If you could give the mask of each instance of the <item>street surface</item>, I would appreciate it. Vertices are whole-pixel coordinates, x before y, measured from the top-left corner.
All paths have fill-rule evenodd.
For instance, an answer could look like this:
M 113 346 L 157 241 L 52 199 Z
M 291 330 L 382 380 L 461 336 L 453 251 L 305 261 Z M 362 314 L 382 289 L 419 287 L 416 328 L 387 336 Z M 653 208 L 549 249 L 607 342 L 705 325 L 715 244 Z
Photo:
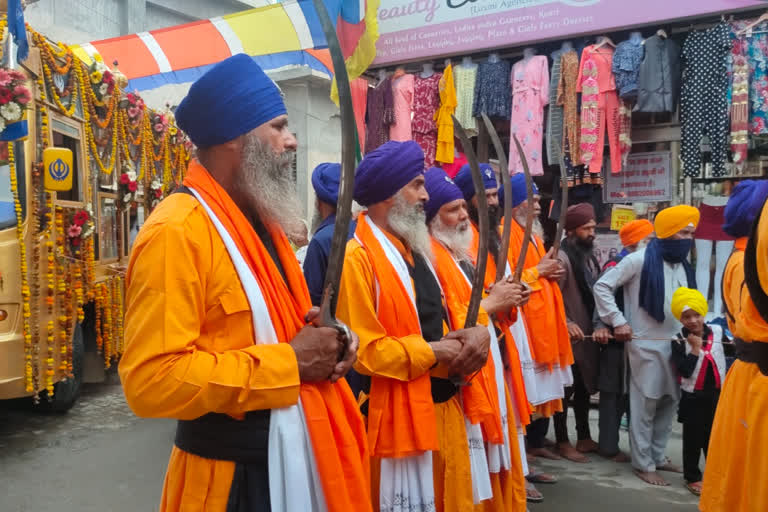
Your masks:
M 36 414 L 15 404 L 0 404 L 0 512 L 149 512 L 157 510 L 165 468 L 172 444 L 175 426 L 172 420 L 146 420 L 136 418 L 126 406 L 119 384 L 86 386 L 80 402 L 65 416 L 49 416 Z M 543 504 L 530 505 L 530 512 L 568 511 L 611 512 L 696 512 L 695 499 L 683 486 L 681 475 L 664 474 L 674 485 L 665 489 L 648 487 L 633 475 L 629 464 L 617 464 L 593 457 L 593 463 L 582 465 L 566 462 L 538 463 L 540 468 L 557 474 L 562 479 L 556 485 L 539 485 L 546 498 Z M 668 452 L 675 463 L 681 463 L 680 427 L 677 423 Z M 592 410 L 593 432 L 597 432 L 596 420 L 597 412 Z

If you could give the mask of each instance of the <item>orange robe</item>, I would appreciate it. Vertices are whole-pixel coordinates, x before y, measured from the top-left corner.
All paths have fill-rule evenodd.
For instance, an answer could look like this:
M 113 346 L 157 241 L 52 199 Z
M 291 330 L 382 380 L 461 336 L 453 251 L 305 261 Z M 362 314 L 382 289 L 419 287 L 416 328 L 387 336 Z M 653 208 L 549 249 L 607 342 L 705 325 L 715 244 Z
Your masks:
M 368 424 L 370 449 L 374 459 L 373 484 L 374 509 L 379 509 L 378 459 L 382 457 L 401 457 L 433 450 L 433 472 L 436 509 L 440 512 L 462 512 L 473 508 L 473 497 L 468 443 L 463 414 L 457 396 L 439 405 L 432 402 L 430 374 L 447 378 L 446 369 L 439 366 L 430 372 L 436 361 L 433 351 L 421 334 L 416 311 L 410 306 L 411 302 L 383 252 L 379 253 L 374 244 L 365 243 L 371 235 L 363 213 L 358 219 L 356 236 L 364 240 L 365 248 L 356 238 L 348 241 L 336 315 L 355 332 L 361 340 L 355 370 L 372 378 L 369 402 Z M 397 238 L 385 232 L 390 241 L 410 265 L 414 264 L 411 252 Z
M 482 503 L 476 507 L 477 511 L 490 512 L 514 510 L 524 512 L 527 508 L 526 487 L 518 438 L 518 426 L 522 428 L 529 424 L 532 409 L 527 400 L 519 355 L 508 327 L 516 321 L 517 310 L 513 309 L 506 314 L 498 315 L 497 323 L 509 341 L 504 344 L 509 365 L 505 372 L 507 378 L 504 387 L 508 416 L 513 413 L 513 406 L 517 408 L 517 413 L 522 425 L 517 425 L 514 417 L 509 417 L 507 426 L 510 445 L 510 453 L 511 469 L 491 474 L 491 481 L 493 492 L 493 499 Z M 494 260 L 489 253 L 487 263 L 484 283 L 487 288 L 495 282 L 497 268 Z M 470 255 L 476 265 L 479 246 L 479 234 L 476 227 L 472 224 L 473 238 L 470 247 Z M 507 382 L 511 383 L 515 399 L 514 404 L 510 396 L 510 389 Z M 433 242 L 433 249 L 437 255 L 440 247 L 435 248 L 436 242 Z M 442 274 L 438 267 L 438 275 Z
M 723 385 L 712 431 L 704 476 L 702 494 L 699 505 L 702 512 L 727 512 L 734 511 L 755 512 L 768 510 L 768 491 L 762 483 L 768 475 L 768 462 L 765 457 L 764 441 L 768 433 L 768 377 L 763 376 L 756 364 L 747 363 L 737 360 L 730 369 Z M 727 315 L 730 328 L 735 337 L 752 342 L 768 342 L 768 326 L 756 310 L 744 281 L 744 250 L 746 246 L 746 237 L 736 241 L 735 250 L 727 263 L 723 278 L 723 287 L 725 302 L 731 316 Z M 766 225 L 761 220 L 761 227 Z
M 562 296 L 558 285 L 539 275 L 537 265 L 546 254 L 544 243 L 539 237 L 533 235 L 527 249 L 522 280 L 530 286 L 532 291 L 529 301 L 522 309 L 526 322 L 529 344 L 534 361 L 539 364 L 548 366 L 552 371 L 557 364 L 562 368 L 570 367 L 574 361 Z M 524 237 L 524 229 L 516 222 L 512 222 L 508 260 L 511 268 L 515 268 Z M 536 406 L 535 412 L 546 417 L 562 410 L 562 401 L 558 399 Z
M 362 422 L 347 384 L 301 385 L 295 353 L 288 343 L 255 344 L 251 309 L 227 249 L 201 204 L 193 196 L 179 193 L 164 200 L 144 226 L 132 251 L 126 282 L 126 347 L 119 368 L 125 396 L 132 409 L 140 416 L 192 420 L 209 413 L 222 413 L 241 420 L 248 411 L 279 408 L 296 404 L 301 394 L 313 444 L 316 432 L 338 429 L 340 437 L 313 448 L 329 510 L 342 510 L 349 506 L 370 503 L 368 458 Z M 235 469 L 235 462 L 202 458 L 173 447 L 165 481 L 160 511 L 222 511 L 226 508 Z M 276 301 L 283 301 L 280 320 L 273 324 L 279 339 L 295 334 L 296 325 L 289 324 L 294 312 L 288 310 L 287 287 L 283 281 L 281 291 L 266 287 L 265 274 L 252 269 L 260 282 L 269 311 L 274 311 Z M 309 308 L 300 270 L 284 236 L 273 231 L 272 235 L 287 277 L 295 289 L 294 305 Z M 339 402 L 322 403 L 326 394 L 339 392 L 350 416 L 335 416 L 332 425 L 307 404 L 311 402 L 327 408 L 326 416 L 338 411 Z M 190 174 L 210 176 L 195 162 L 190 163 Z M 262 246 L 251 227 L 251 238 L 244 236 L 248 243 Z M 325 479 L 330 464 L 332 481 Z M 339 440 L 344 446 L 336 452 Z

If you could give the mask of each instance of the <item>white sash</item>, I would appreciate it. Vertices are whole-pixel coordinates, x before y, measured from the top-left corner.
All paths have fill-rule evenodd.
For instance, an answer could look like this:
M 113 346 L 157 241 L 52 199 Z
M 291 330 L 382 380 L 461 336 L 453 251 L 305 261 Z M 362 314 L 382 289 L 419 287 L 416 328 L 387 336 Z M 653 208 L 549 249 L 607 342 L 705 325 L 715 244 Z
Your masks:
M 379 512 L 427 512 L 435 510 L 434 480 L 431 450 L 418 455 L 399 458 L 382 458 L 379 491 Z M 415 293 L 407 266 L 401 254 L 382 231 L 367 216 L 363 215 L 364 220 L 381 246 L 404 287 L 408 292 L 414 311 L 416 311 Z M 382 291 L 377 282 L 377 290 Z M 357 238 L 358 242 L 364 246 L 361 240 Z
M 325 512 L 327 508 L 316 465 L 302 405 L 300 399 L 296 405 L 271 410 L 268 444 L 268 466 L 271 507 L 272 512 L 289 512 L 300 511 Z M 257 281 L 229 233 L 198 192 L 189 188 L 204 208 L 225 245 L 234 265 L 248 300 L 252 314 L 256 344 L 277 344 L 278 340 L 264 298 Z

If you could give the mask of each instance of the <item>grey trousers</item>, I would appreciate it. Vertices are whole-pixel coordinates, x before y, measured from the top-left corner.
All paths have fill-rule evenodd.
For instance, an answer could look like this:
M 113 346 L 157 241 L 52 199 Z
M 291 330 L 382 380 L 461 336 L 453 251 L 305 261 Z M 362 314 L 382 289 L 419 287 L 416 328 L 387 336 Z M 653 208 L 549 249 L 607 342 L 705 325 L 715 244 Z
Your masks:
M 658 399 L 652 399 L 644 396 L 631 377 L 629 386 L 630 404 L 630 435 L 632 464 L 635 469 L 645 472 L 655 472 L 657 467 L 666 463 L 665 451 L 674 419 L 677 411 L 678 401 L 674 396 L 665 395 Z

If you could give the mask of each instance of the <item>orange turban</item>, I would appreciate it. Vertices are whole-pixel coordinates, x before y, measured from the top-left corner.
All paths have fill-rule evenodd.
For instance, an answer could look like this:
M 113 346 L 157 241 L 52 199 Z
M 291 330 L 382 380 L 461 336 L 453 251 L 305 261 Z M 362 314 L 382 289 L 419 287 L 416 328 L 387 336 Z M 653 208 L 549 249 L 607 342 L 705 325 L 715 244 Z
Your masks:
M 670 238 L 691 224 L 695 228 L 697 227 L 700 219 L 700 214 L 697 208 L 687 205 L 678 205 L 676 206 L 667 208 L 659 212 L 656 216 L 654 225 L 657 237 L 661 239 Z
M 646 219 L 639 219 L 626 224 L 620 229 L 619 234 L 623 247 L 633 246 L 650 235 L 654 232 L 654 227 L 652 223 Z

